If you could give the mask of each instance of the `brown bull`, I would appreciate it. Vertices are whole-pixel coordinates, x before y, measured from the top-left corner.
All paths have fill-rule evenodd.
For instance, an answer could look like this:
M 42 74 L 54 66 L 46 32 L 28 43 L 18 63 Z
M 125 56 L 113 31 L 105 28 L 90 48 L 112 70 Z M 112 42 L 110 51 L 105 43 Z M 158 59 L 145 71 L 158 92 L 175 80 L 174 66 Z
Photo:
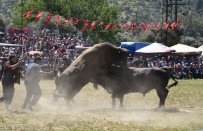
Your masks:
M 122 67 L 123 68 L 127 68 L 127 54 L 128 56 L 127 50 L 116 47 L 109 43 L 105 42 L 106 43 L 101 43 L 94 46 L 86 50 L 79 56 L 73 61 L 69 67 L 65 69 L 59 78 L 57 84 L 56 94 L 58 94 L 58 92 L 63 92 L 64 97 L 67 104 L 70 104 L 70 100 L 72 100 L 75 95 L 89 82 L 93 80 L 97 73 L 98 74 L 103 73 L 103 69 L 107 69 L 108 68 L 112 65 L 117 65 Z
M 123 99 L 125 94 L 136 92 L 142 93 L 144 95 L 153 89 L 155 89 L 160 100 L 159 104 L 159 108 L 165 105 L 165 101 L 169 92 L 168 89 L 174 86 L 178 83 L 167 68 L 136 68 L 132 67 L 128 68 L 122 68 L 114 66 L 112 66 L 102 74 L 98 74 L 98 75 L 99 76 L 95 77 L 95 81 L 105 89 L 108 93 L 112 94 L 112 107 L 114 108 L 116 103 L 115 102 L 115 98 L 119 98 L 121 108 L 123 105 Z M 175 81 L 173 84 L 169 85 L 168 84 L 170 78 L 171 78 Z

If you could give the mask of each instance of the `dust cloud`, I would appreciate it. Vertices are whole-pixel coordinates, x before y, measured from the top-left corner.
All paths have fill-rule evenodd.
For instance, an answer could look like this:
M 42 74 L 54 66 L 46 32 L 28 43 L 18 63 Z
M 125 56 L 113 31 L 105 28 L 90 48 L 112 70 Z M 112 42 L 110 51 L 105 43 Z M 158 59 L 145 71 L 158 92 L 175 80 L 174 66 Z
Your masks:
M 35 108 L 38 112 L 52 115 L 63 114 L 73 114 L 72 116 L 74 117 L 74 113 L 81 114 L 81 118 L 85 113 L 88 120 L 88 116 L 92 117 L 92 116 L 100 118 L 105 118 L 106 120 L 125 123 L 131 123 L 136 123 L 147 124 L 154 127 L 161 127 L 166 128 L 170 126 L 174 127 L 178 127 L 192 123 L 200 123 L 203 116 L 199 116 L 199 112 L 192 110 L 194 109 L 179 107 L 173 107 L 167 106 L 161 109 L 157 108 L 157 101 L 153 103 L 146 103 L 146 101 L 142 101 L 136 93 L 136 97 L 139 99 L 134 102 L 132 102 L 135 98 L 135 93 L 131 96 L 126 96 L 124 100 L 124 108 L 119 108 L 119 103 L 118 98 L 116 101 L 117 105 L 115 109 L 112 109 L 111 104 L 111 96 L 104 89 L 99 86 L 97 91 L 92 87 L 86 87 L 80 91 L 80 92 L 75 98 L 75 103 L 71 106 L 67 106 L 63 98 L 59 98 L 57 102 L 53 103 L 51 95 L 50 98 L 46 96 L 41 97 L 38 103 Z M 142 95 L 139 96 L 145 99 Z M 150 98 L 145 98 L 148 99 Z

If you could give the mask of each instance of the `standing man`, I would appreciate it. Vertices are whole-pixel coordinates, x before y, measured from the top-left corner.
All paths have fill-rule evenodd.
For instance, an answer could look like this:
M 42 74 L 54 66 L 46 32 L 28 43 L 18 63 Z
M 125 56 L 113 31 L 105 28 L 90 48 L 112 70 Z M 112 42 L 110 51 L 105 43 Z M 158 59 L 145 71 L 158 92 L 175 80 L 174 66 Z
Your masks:
M 1 102 L 4 101 L 5 101 L 5 111 L 9 111 L 9 104 L 10 106 L 14 95 L 14 83 L 16 83 L 20 84 L 20 66 L 22 62 L 22 60 L 19 60 L 18 62 L 16 55 L 10 55 L 9 57 L 9 61 L 6 62 L 3 66 L 2 82 L 3 92 L 3 97 L 0 98 Z
M 26 97 L 24 101 L 23 108 L 28 108 L 26 109 L 32 110 L 32 107 L 37 103 L 40 98 L 42 94 L 42 92 L 39 84 L 41 76 L 44 76 L 49 75 L 54 73 L 52 72 L 43 72 L 41 69 L 41 59 L 40 57 L 36 57 L 35 59 L 34 57 L 34 62 L 29 64 L 26 70 L 24 85 L 25 83 L 25 87 L 27 92 Z
M 55 81 L 56 89 L 58 84 L 58 79 L 59 77 L 63 72 L 71 63 L 72 62 L 69 58 L 65 57 L 63 58 L 63 62 L 59 68 L 58 66 L 59 69 L 56 76 Z M 56 102 L 57 101 L 59 96 L 58 97 L 55 93 L 53 96 L 53 101 Z

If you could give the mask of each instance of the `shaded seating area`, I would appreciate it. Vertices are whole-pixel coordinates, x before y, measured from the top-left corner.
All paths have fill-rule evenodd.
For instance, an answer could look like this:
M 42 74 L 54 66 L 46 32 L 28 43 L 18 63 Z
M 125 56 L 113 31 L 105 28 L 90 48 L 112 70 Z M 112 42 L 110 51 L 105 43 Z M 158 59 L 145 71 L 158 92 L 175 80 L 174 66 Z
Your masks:
M 148 45 L 135 51 L 135 55 L 131 54 L 129 56 L 128 66 L 136 67 L 140 68 L 144 67 L 147 68 L 168 67 L 172 68 L 173 75 L 178 79 L 203 79 L 203 60 L 201 56 L 202 52 L 200 49 L 193 47 L 181 44 L 178 44 L 171 47 L 168 47 L 161 43 L 156 43 L 156 42 Z

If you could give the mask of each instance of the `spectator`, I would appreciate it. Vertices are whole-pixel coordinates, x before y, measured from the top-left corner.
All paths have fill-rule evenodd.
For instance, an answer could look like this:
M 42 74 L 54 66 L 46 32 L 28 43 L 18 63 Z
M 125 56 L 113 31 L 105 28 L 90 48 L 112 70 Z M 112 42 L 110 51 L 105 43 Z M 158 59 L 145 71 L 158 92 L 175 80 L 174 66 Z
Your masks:
M 1 80 L 3 73 L 3 65 L 7 62 L 7 58 L 2 58 L 0 61 L 0 80 Z
M 62 72 L 71 64 L 71 60 L 69 58 L 65 57 L 63 59 L 63 63 L 62 63 L 60 67 L 59 65 L 59 71 L 57 73 L 55 80 L 55 85 L 57 85 L 58 79 Z M 58 100 L 58 96 L 54 94 L 53 96 L 53 100 L 54 102 Z M 57 88 L 57 87 L 56 86 L 56 88 Z
M 167 65 L 166 58 L 164 57 L 162 57 L 161 61 L 159 63 L 159 67 L 166 67 Z

